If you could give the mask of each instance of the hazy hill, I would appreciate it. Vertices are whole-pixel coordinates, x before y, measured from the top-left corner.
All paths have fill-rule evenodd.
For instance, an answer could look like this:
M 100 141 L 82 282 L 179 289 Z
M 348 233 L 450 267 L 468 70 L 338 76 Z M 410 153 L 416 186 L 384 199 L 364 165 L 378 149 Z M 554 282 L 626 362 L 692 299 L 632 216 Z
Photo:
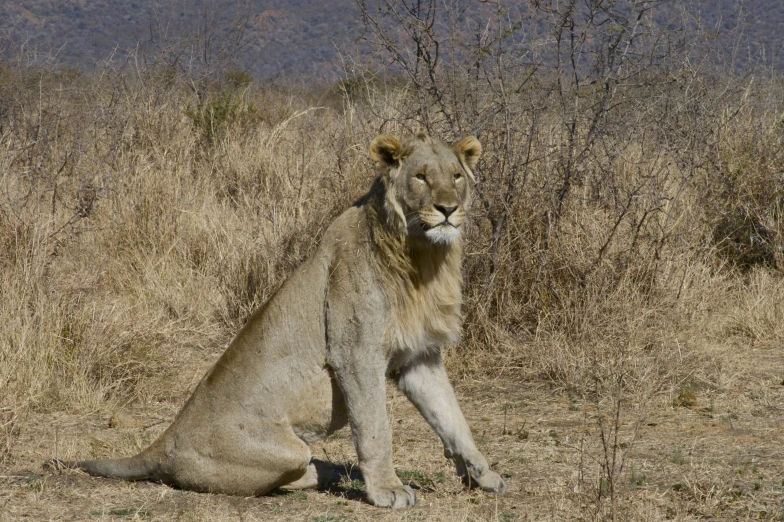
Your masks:
M 351 0 L 254 0 L 230 3 L 212 0 L 179 1 L 129 0 L 4 0 L 0 9 L 0 32 L 8 47 L 16 47 L 21 44 L 44 55 L 56 56 L 59 61 L 85 68 L 108 58 L 116 48 L 115 59 L 139 48 L 147 59 L 159 59 L 188 61 L 193 52 L 200 60 L 207 56 L 209 62 L 234 60 L 258 78 L 274 78 L 280 75 L 314 78 L 330 78 L 335 76 L 336 46 L 351 43 L 360 29 L 359 10 Z
M 210 0 L 3 0 L 0 10 L 0 41 L 5 42 L 6 52 L 17 49 L 19 45 L 46 55 L 56 56 L 59 61 L 84 68 L 106 59 L 116 50 L 115 59 L 125 59 L 129 51 L 140 50 L 146 59 L 162 59 L 183 66 L 205 60 L 209 65 L 234 60 L 237 67 L 245 69 L 260 80 L 282 77 L 311 80 L 330 80 L 336 78 L 340 70 L 340 49 L 351 49 L 362 28 L 360 12 L 354 0 L 247 0 L 235 2 Z M 708 27 L 720 34 L 733 36 L 719 40 L 722 51 L 741 63 L 756 62 L 774 63 L 783 71 L 784 21 L 784 3 L 780 0 L 757 0 L 743 3 L 736 0 L 689 0 L 689 8 Z M 523 0 L 515 0 L 509 3 L 528 4 Z

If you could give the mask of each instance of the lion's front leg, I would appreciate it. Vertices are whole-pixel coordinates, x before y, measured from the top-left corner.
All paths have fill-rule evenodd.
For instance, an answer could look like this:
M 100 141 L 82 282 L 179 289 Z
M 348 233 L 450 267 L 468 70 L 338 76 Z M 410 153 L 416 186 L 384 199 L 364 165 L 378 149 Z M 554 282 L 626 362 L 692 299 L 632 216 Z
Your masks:
M 371 504 L 384 507 L 403 508 L 416 505 L 416 495 L 410 487 L 404 486 L 395 473 L 392 461 L 392 439 L 386 411 L 386 374 L 389 361 L 389 350 L 384 347 L 384 335 L 389 321 L 387 301 L 383 293 L 366 290 L 376 284 L 374 273 L 370 268 L 345 264 L 334 265 L 326 305 L 327 363 L 331 368 L 343 395 L 361 471 L 366 485 L 367 499 Z
M 383 361 L 372 362 L 372 350 L 365 353 L 366 359 L 351 361 L 334 370 L 345 398 L 351 428 L 361 470 L 366 486 L 368 501 L 372 504 L 383 507 L 403 508 L 415 505 L 417 500 L 414 492 L 409 486 L 403 485 L 395 473 L 392 460 L 392 439 L 386 411 L 386 387 Z
M 460 408 L 444 367 L 439 350 L 422 356 L 400 369 L 398 380 L 398 387 L 417 408 L 441 439 L 444 445 L 446 457 L 454 460 L 458 474 L 469 487 L 479 487 L 484 490 L 501 494 L 506 491 L 505 481 L 495 472 L 490 470 L 487 460 L 476 447 L 469 428 Z

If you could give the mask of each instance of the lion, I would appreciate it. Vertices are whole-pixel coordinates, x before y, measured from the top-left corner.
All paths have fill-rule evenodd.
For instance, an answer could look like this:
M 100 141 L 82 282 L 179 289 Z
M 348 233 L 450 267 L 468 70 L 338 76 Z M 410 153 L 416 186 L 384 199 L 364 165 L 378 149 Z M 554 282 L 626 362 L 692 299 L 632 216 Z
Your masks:
M 323 486 L 330 478 L 328 464 L 312 459 L 309 446 L 349 423 L 369 504 L 402 509 L 416 504 L 416 493 L 398 478 L 393 467 L 391 434 L 386 411 L 386 378 L 391 378 L 425 418 L 443 442 L 445 456 L 455 462 L 457 473 L 468 486 L 500 494 L 506 491 L 505 482 L 477 449 L 442 362 L 441 346 L 458 341 L 461 332 L 462 256 L 461 239 L 471 198 L 474 169 L 483 148 L 474 136 L 447 146 L 421 132 L 403 142 L 389 135 L 376 136 L 369 149 L 378 171 L 370 191 L 329 225 L 316 251 L 248 321 L 200 383 L 168 429 L 144 451 L 130 458 L 49 462 L 59 467 L 80 469 L 94 475 L 131 480 L 152 480 L 189 490 L 247 496 L 262 495 L 278 488 L 291 490 Z

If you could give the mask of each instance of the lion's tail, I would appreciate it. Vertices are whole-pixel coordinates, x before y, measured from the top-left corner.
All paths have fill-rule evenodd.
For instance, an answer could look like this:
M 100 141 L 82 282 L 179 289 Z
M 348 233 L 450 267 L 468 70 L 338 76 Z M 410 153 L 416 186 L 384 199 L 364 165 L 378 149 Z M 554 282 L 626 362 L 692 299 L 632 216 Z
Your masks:
M 45 468 L 54 470 L 67 469 L 80 469 L 92 475 L 129 480 L 142 480 L 155 478 L 158 470 L 158 464 L 143 453 L 127 458 L 74 461 L 65 461 L 54 459 L 44 464 Z

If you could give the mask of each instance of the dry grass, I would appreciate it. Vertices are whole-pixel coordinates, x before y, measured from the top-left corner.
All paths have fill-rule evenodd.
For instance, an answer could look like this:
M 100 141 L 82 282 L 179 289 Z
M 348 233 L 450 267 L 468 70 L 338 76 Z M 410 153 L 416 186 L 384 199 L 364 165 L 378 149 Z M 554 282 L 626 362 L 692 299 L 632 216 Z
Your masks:
M 142 520 L 431 520 L 436 521 L 587 520 L 602 519 L 608 510 L 597 510 L 595 489 L 601 485 L 595 408 L 550 387 L 510 380 L 459 382 L 460 398 L 480 446 L 506 475 L 511 489 L 506 496 L 497 498 L 480 492 L 464 492 L 444 458 L 436 436 L 402 395 L 390 395 L 390 415 L 394 428 L 395 462 L 400 477 L 420 488 L 421 505 L 402 513 L 374 508 L 359 501 L 362 484 L 346 479 L 328 492 L 309 492 L 257 498 L 236 498 L 179 491 L 155 484 L 112 481 L 74 473 L 59 475 L 43 474 L 38 467 L 40 460 L 54 453 L 58 439 L 60 455 L 131 454 L 164 429 L 165 423 L 147 427 L 108 427 L 105 414 L 35 414 L 28 416 L 19 460 L 0 481 L 1 520 L 137 519 Z M 734 388 L 733 393 L 698 390 L 698 406 L 687 408 L 657 403 L 643 426 L 619 494 L 618 518 L 625 520 L 781 520 L 782 419 L 775 409 L 783 405 L 780 382 L 770 380 L 773 374 L 784 373 L 784 362 L 776 351 L 755 349 L 748 355 L 767 369 L 743 375 L 754 385 Z M 356 462 L 349 434 L 345 429 L 326 442 L 314 446 L 314 455 L 342 464 Z M 136 405 L 129 412 L 146 425 L 172 417 L 177 404 Z M 731 371 L 737 371 L 746 365 L 730 355 Z M 763 407 L 758 394 L 766 395 L 768 407 Z
M 329 221 L 368 188 L 373 175 L 365 148 L 378 131 L 403 133 L 415 123 L 399 116 L 410 92 L 371 90 L 364 101 L 266 91 L 252 85 L 201 86 L 195 95 L 179 78 L 148 72 L 135 79 L 109 71 L 101 78 L 7 64 L 0 66 L 0 426 L 0 519 L 288 520 L 597 520 L 784 519 L 781 503 L 784 311 L 782 272 L 782 158 L 781 87 L 769 82 L 740 99 L 725 99 L 682 124 L 690 134 L 717 136 L 710 148 L 679 149 L 650 120 L 650 106 L 628 111 L 629 142 L 616 150 L 594 147 L 569 198 L 555 200 L 564 131 L 555 114 L 543 114 L 530 138 L 531 160 L 513 187 L 496 167 L 503 153 L 488 130 L 479 191 L 467 252 L 467 316 L 464 341 L 447 359 L 479 443 L 499 470 L 509 474 L 510 494 L 503 498 L 462 491 L 430 430 L 401 396 L 390 396 L 398 471 L 423 490 L 423 505 L 402 514 L 378 510 L 359 502 L 361 485 L 349 480 L 327 492 L 242 499 L 194 494 L 151 484 L 125 484 L 77 474 L 44 475 L 38 467 L 45 458 L 132 454 L 162 431 L 234 332 L 312 250 Z M 345 433 L 316 448 L 313 453 L 350 466 L 356 457 Z M 132 417 L 109 428 L 108 419 L 120 409 Z M 502 207 L 505 224 L 496 225 Z

